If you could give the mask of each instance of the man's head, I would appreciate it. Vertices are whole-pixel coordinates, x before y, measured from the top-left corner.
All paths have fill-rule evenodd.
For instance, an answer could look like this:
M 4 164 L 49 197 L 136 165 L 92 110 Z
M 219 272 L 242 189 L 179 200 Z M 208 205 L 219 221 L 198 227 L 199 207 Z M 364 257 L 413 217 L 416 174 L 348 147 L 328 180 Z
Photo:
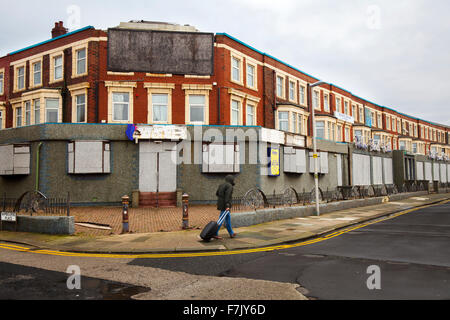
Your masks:
M 234 186 L 235 184 L 234 180 L 234 176 L 230 175 L 228 175 L 225 177 L 225 181 L 229 183 Z

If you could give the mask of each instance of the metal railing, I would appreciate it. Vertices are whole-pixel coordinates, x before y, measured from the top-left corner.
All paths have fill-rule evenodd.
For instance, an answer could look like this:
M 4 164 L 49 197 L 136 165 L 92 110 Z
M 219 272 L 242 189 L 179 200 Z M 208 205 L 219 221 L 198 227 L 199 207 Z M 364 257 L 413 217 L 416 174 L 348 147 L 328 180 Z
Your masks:
M 20 198 L 8 198 L 5 192 L 0 200 L 0 210 L 8 212 L 15 212 L 20 215 L 41 216 L 50 215 L 63 216 L 70 216 L 70 195 L 68 192 L 66 197 L 56 197 L 50 198 L 38 191 L 31 191 L 23 193 Z

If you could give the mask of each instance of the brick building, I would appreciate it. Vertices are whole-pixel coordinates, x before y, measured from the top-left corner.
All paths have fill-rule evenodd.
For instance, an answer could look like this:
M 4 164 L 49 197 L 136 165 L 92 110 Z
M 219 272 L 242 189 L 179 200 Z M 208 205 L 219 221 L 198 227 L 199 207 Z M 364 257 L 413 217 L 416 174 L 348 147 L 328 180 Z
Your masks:
M 297 147 L 307 148 L 311 145 L 312 127 L 311 111 L 313 107 L 316 114 L 317 137 L 325 143 L 353 143 L 356 136 L 364 143 L 385 147 L 389 150 L 404 150 L 412 154 L 450 157 L 450 128 L 403 114 L 359 97 L 349 91 L 332 84 L 324 84 L 311 90 L 308 86 L 319 79 L 252 47 L 225 33 L 219 33 L 214 35 L 214 73 L 208 76 L 168 74 L 155 74 L 143 72 L 115 72 L 108 70 L 108 32 L 90 26 L 68 33 L 62 22 L 57 22 L 51 32 L 51 39 L 8 54 L 0 59 L 0 132 L 13 128 L 23 128 L 46 124 L 124 124 L 230 126 L 247 128 L 258 127 L 282 132 L 289 139 L 295 139 Z M 121 23 L 118 28 L 129 29 L 153 29 L 183 32 L 196 32 L 195 27 L 143 22 Z M 6 133 L 10 138 L 3 141 L 13 141 L 14 134 Z

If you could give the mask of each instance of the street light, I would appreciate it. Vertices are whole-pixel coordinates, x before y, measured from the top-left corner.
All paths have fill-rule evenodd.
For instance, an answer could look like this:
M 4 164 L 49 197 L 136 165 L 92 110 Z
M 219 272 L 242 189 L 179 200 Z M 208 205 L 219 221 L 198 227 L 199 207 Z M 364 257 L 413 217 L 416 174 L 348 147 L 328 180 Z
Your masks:
M 316 215 L 320 217 L 319 195 L 319 191 L 318 170 L 318 156 L 317 152 L 316 133 L 315 112 L 315 107 L 313 103 L 310 105 L 312 106 L 311 111 L 312 115 L 313 131 L 313 147 L 314 169 L 315 190 L 316 206 Z M 322 80 L 310 85 L 311 93 L 311 100 L 313 100 L 313 93 L 312 88 L 324 84 L 328 84 Z

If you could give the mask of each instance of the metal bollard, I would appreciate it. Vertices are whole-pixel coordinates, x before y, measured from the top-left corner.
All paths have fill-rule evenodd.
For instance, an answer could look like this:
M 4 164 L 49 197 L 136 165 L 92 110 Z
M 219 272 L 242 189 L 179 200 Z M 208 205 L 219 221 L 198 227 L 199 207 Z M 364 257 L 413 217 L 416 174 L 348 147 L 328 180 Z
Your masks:
M 123 223 L 122 233 L 128 233 L 129 231 L 129 216 L 128 212 L 129 208 L 129 196 L 126 195 L 122 197 L 123 213 L 122 211 Z
M 182 214 L 183 212 L 182 221 L 182 229 L 184 229 L 184 230 L 189 228 L 189 216 L 188 212 L 189 202 L 189 195 L 185 193 L 182 196 Z

